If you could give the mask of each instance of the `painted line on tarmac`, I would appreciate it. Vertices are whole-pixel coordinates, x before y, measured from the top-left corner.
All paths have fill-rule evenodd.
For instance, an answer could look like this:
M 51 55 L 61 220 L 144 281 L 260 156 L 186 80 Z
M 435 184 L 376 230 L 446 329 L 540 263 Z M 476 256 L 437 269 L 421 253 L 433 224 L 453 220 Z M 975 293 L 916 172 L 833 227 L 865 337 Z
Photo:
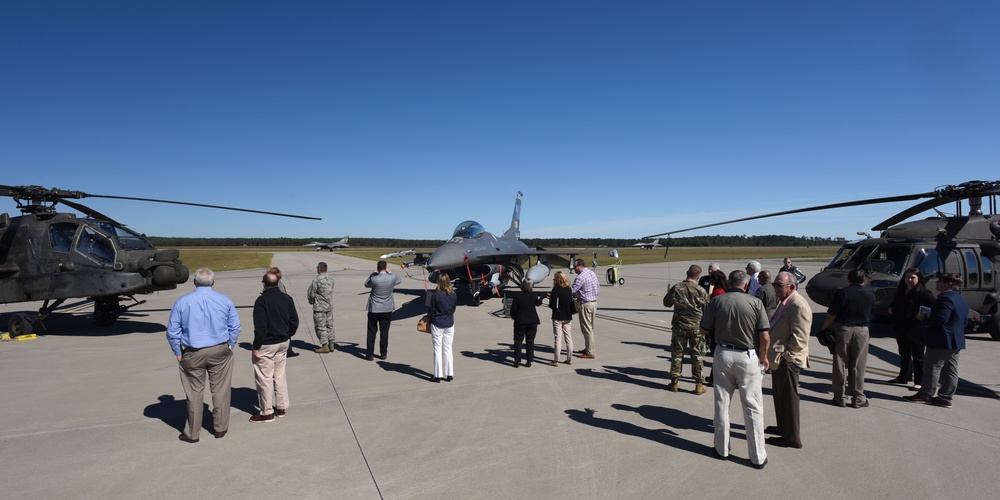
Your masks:
M 672 331 L 670 327 L 646 323 L 600 314 L 596 314 L 594 317 L 602 319 L 634 326 L 656 330 L 666 332 L 670 332 Z

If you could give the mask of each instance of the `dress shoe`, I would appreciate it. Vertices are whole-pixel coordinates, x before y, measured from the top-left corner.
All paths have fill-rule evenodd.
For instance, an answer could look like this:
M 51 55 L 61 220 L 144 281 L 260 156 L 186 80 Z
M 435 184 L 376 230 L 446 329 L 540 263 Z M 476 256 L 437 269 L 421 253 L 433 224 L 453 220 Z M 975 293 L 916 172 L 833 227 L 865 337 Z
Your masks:
M 377 356 L 376 357 L 381 360 L 385 360 L 387 357 L 387 355 L 386 354 L 382 354 Z
M 767 464 L 768 463 L 768 459 L 766 457 L 765 460 L 760 464 L 752 464 L 752 466 L 756 469 L 760 470 L 764 468 Z
M 835 406 L 841 407 L 845 407 L 846 405 L 845 401 L 834 398 L 829 401 Z
M 716 458 L 720 460 L 728 460 L 728 456 L 722 455 L 713 445 L 713 451 Z
M 287 357 L 295 357 L 300 355 L 298 354 L 300 353 L 289 350 L 286 354 Z
M 930 400 L 931 405 L 940 407 L 945 408 L 952 408 L 953 405 L 951 401 L 944 400 L 938 396 Z
M 274 411 L 274 415 L 279 418 L 286 416 L 286 410 L 282 408 L 276 408 Z
M 869 407 L 870 404 L 868 400 L 865 400 L 861 402 L 857 402 L 856 400 L 851 403 L 851 407 L 854 408 L 864 408 Z
M 314 350 L 314 352 L 319 353 L 328 353 L 332 352 L 330 348 L 329 347 L 325 345 L 321 347 Z
M 530 361 L 524 364 L 525 367 L 530 367 L 532 366 L 532 362 Z
M 931 401 L 919 393 L 908 396 L 903 396 L 902 398 L 904 401 L 918 403 L 927 403 Z
M 557 361 L 554 361 L 550 362 L 550 365 L 556 367 L 554 366 L 558 366 L 559 362 Z
M 366 355 L 365 359 L 369 361 L 373 361 L 374 357 L 371 355 Z
M 580 355 L 580 358 L 585 359 L 595 359 L 596 356 L 592 354 L 586 354 L 586 353 Z
M 513 363 L 513 367 L 518 368 L 520 367 L 520 362 L 516 361 Z
M 188 437 L 184 434 L 183 433 L 178 436 L 178 440 L 188 443 L 197 443 L 201 440 L 199 439 L 192 439 Z
M 898 378 L 891 379 L 886 381 L 886 383 L 893 384 L 905 384 L 909 383 L 909 380 L 901 377 L 896 377 Z
M 783 433 L 778 426 L 766 426 L 763 433 L 768 434 L 780 436 L 783 436 Z
M 451 382 L 455 379 L 454 378 L 453 376 L 449 376 L 445 378 L 445 381 L 450 382 Z
M 253 423 L 268 423 L 274 421 L 274 414 L 268 414 L 266 415 L 261 414 L 255 415 L 250 417 L 249 421 Z
M 227 433 L 227 431 L 218 431 L 213 433 L 216 439 L 220 439 L 224 437 Z
M 913 391 L 918 391 L 923 387 L 919 384 L 915 384 L 912 386 L 908 387 L 908 390 Z
M 799 449 L 803 447 L 801 441 L 794 441 L 788 440 L 783 437 L 770 437 L 765 440 L 766 444 L 782 447 Z
M 564 363 L 568 365 L 571 365 L 572 364 L 572 360 L 571 359 L 567 359 Z
M 574 353 L 579 354 L 583 354 L 587 351 L 583 350 L 576 350 L 578 351 L 573 351 Z
M 429 380 L 434 383 L 439 383 L 441 382 L 441 378 L 437 377 L 433 377 Z
M 695 393 L 696 395 L 700 395 L 705 394 L 706 390 L 703 384 L 696 384 Z

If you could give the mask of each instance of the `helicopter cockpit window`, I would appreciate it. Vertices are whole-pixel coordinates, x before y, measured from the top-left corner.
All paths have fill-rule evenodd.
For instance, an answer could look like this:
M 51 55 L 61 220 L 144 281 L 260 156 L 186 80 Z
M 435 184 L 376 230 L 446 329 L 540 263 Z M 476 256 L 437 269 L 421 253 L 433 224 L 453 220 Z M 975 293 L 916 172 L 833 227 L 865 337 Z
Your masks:
M 876 244 L 867 246 L 861 246 L 855 251 L 841 267 L 847 269 L 855 269 L 862 268 L 863 265 L 877 248 Z
M 70 251 L 75 233 L 77 229 L 77 225 L 72 223 L 55 223 L 49 226 L 49 235 L 51 247 L 54 252 L 66 253 Z
M 900 276 L 903 270 L 912 248 L 908 245 L 901 246 L 897 245 L 885 245 L 880 247 L 874 254 L 872 259 L 873 267 L 880 267 L 880 271 L 890 274 Z
M 109 239 L 91 227 L 85 227 L 77 244 L 77 252 L 93 260 L 103 263 L 112 263 L 115 259 L 115 252 L 114 247 Z
M 101 230 L 109 234 L 114 236 L 118 243 L 119 247 L 125 250 L 151 250 L 155 248 L 146 238 L 141 235 L 123 227 L 115 225 L 109 222 L 95 220 L 91 223 Z
M 477 222 L 469 220 L 461 223 L 457 226 L 453 234 L 453 237 L 466 238 L 476 238 L 485 232 L 485 228 Z
M 937 250 L 933 249 L 923 249 L 920 253 L 916 266 L 926 278 L 927 278 L 937 275 L 942 269 L 942 265 Z
M 857 245 L 844 245 L 838 252 L 830 262 L 826 268 L 834 269 L 841 268 L 857 247 Z

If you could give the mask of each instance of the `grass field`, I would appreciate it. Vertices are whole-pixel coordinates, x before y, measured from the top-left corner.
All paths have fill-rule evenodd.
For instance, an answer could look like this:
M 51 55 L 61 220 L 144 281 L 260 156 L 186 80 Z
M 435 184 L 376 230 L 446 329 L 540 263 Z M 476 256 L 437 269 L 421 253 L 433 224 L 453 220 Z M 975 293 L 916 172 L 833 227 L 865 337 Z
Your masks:
M 670 249 L 665 259 L 663 248 L 646 250 L 635 248 L 619 249 L 619 255 L 624 264 L 634 264 L 660 262 L 736 260 L 754 260 L 789 257 L 799 261 L 809 261 L 828 262 L 833 256 L 839 247 L 676 247 Z M 305 251 L 315 251 L 310 248 L 288 247 L 191 247 L 180 248 L 182 260 L 192 271 L 203 266 L 217 271 L 263 268 L 269 266 L 274 252 Z M 336 251 L 336 253 L 373 261 L 377 261 L 381 255 L 400 250 L 396 248 L 363 248 L 359 247 Z M 602 249 L 598 255 L 598 265 L 607 265 L 616 262 Z M 388 259 L 389 264 L 398 265 L 412 256 Z M 416 249 L 428 253 L 434 249 Z M 576 249 L 553 249 L 551 250 L 570 251 Z M 589 262 L 591 258 L 583 255 Z

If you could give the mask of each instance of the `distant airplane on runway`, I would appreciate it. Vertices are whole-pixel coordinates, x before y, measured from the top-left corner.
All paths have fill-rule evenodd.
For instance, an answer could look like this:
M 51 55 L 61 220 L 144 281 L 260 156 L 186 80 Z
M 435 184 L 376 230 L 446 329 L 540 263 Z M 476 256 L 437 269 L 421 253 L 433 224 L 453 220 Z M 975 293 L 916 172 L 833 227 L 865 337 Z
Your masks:
M 380 259 L 384 259 L 402 257 L 408 255 L 412 255 L 416 254 L 415 249 L 409 249 L 382 255 L 381 254 Z
M 631 246 L 645 249 L 649 249 L 663 247 L 659 242 L 661 239 L 657 238 L 651 242 L 640 242 Z
M 334 249 L 343 248 L 349 248 L 350 246 L 348 242 L 350 235 L 344 237 L 340 240 L 336 242 L 325 243 L 321 242 L 315 242 L 309 243 L 302 246 L 310 246 L 315 247 L 317 251 L 320 251 L 326 249 L 332 252 Z

